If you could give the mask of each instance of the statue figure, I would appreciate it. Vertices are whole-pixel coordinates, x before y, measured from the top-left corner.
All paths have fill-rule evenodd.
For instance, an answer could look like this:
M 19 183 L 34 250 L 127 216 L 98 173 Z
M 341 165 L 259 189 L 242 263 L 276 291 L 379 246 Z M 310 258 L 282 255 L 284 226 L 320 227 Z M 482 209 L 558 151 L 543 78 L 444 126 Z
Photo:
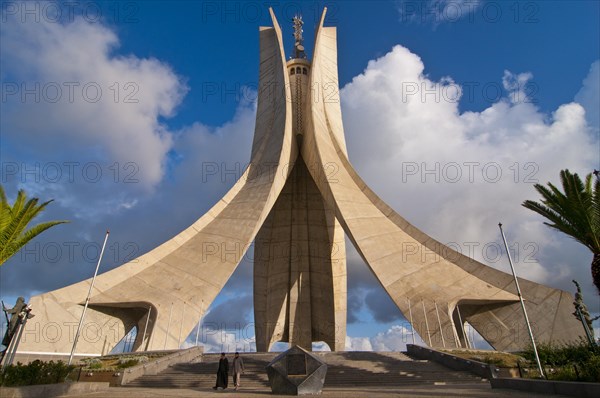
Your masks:
M 18 298 L 14 307 L 8 310 L 2 303 L 3 310 L 5 313 L 7 320 L 7 329 L 3 338 L 2 343 L 7 349 L 13 337 L 17 330 L 19 323 L 19 316 L 28 306 L 23 297 L 18 297 Z M 10 321 L 8 318 L 8 314 L 10 314 Z
M 600 318 L 599 316 L 592 318 L 586 305 L 583 300 L 582 291 L 580 285 L 576 280 L 572 280 L 576 287 L 577 291 L 575 294 L 575 300 L 573 303 L 575 307 L 575 312 L 573 312 L 573 315 L 584 324 L 584 328 L 592 346 L 595 342 L 595 339 L 593 325 L 593 321 L 594 321 Z

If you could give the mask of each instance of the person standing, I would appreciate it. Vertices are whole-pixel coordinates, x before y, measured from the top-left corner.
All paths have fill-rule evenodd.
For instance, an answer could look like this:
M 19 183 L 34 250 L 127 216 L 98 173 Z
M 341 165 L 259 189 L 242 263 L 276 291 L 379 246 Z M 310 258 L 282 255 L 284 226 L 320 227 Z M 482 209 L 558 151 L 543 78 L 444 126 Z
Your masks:
M 233 381 L 235 389 L 236 391 L 240 386 L 241 376 L 244 372 L 244 366 L 242 358 L 240 357 L 238 352 L 236 352 L 233 361 Z
M 215 387 L 212 389 L 226 389 L 228 385 L 228 371 L 229 369 L 228 364 L 228 360 L 225 356 L 224 351 L 221 355 L 219 362 L 219 366 L 217 372 L 217 378 Z

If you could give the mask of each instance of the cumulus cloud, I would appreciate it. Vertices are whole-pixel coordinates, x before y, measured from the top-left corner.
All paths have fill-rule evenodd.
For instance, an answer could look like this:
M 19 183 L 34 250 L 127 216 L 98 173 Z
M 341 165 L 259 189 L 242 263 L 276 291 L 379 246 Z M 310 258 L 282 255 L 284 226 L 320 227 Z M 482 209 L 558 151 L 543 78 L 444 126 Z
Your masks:
M 317 351 L 330 352 L 331 350 L 329 346 L 324 342 L 313 342 L 312 345 L 312 351 Z
M 457 105 L 464 91 L 448 77 L 435 82 L 423 74 L 424 66 L 420 58 L 402 46 L 395 46 L 387 55 L 369 62 L 365 71 L 345 86 L 341 92 L 344 121 L 350 160 L 367 183 L 397 211 L 428 234 L 478 260 L 503 270 L 508 270 L 507 259 L 503 252 L 497 224 L 503 221 L 520 276 L 572 291 L 570 280 L 574 278 L 585 282 L 588 295 L 594 295 L 589 276 L 590 254 L 566 237 L 558 235 L 543 225 L 542 218 L 520 206 L 524 200 L 538 198 L 532 184 L 558 180 L 559 170 L 566 168 L 586 175 L 598 162 L 597 139 L 586 122 L 584 107 L 575 102 L 562 105 L 551 114 L 542 113 L 529 99 L 527 85 L 533 74 L 506 72 L 501 77 L 505 93 L 502 99 L 480 112 L 460 112 Z
M 372 337 L 356 337 L 346 336 L 346 350 L 351 351 L 406 351 L 406 344 L 413 344 L 413 332 L 410 326 L 398 325 L 393 325 L 384 332 L 381 332 Z M 415 332 L 414 337 L 414 343 L 422 345 L 425 343 L 423 341 Z
M 243 293 L 242 295 L 234 297 L 218 305 L 205 315 L 203 322 L 203 327 L 211 329 L 242 329 L 252 324 L 253 320 L 253 301 L 252 296 Z
M 600 60 L 596 60 L 591 66 L 587 76 L 583 81 L 582 87 L 575 97 L 575 101 L 581 104 L 585 108 L 586 114 L 586 119 L 590 125 L 596 129 L 596 133 L 598 133 L 600 126 Z
M 382 323 L 389 323 L 401 319 L 402 315 L 399 309 L 389 296 L 381 289 L 372 289 L 365 295 L 365 303 L 369 309 L 375 321 Z
M 363 289 L 349 289 L 347 297 L 347 323 L 350 324 L 359 323 L 361 320 L 359 314 L 363 307 L 365 294 Z M 350 274 L 352 273 L 348 273 L 348 281 L 357 279 Z
M 53 22 L 46 18 L 21 20 L 18 15 L 3 15 L 2 32 L 2 79 L 3 91 L 1 119 L 4 144 L 11 148 L 12 155 L 6 159 L 2 172 L 16 177 L 19 184 L 32 191 L 43 181 L 45 191 L 77 199 L 72 202 L 85 202 L 101 195 L 119 183 L 120 192 L 101 202 L 103 209 L 125 210 L 138 204 L 132 194 L 150 193 L 160 182 L 165 174 L 168 155 L 173 146 L 173 134 L 162 120 L 171 117 L 187 91 L 185 83 L 167 64 L 156 59 L 118 54 L 119 40 L 114 32 L 100 23 L 91 23 L 79 17 L 64 23 Z M 77 182 L 88 182 L 87 195 L 71 187 Z M 85 214 L 95 205 L 80 211 Z M 34 172 L 24 175 L 23 168 Z M 65 205 L 79 205 L 65 200 Z
M 201 334 L 198 340 L 198 345 L 203 345 L 205 353 L 236 352 L 256 352 L 256 346 L 254 337 L 249 337 L 241 334 L 235 331 L 230 331 L 223 329 L 216 330 L 210 329 L 201 329 Z M 191 334 L 189 338 L 182 344 L 181 348 L 187 348 L 195 346 L 195 336 L 193 339 Z

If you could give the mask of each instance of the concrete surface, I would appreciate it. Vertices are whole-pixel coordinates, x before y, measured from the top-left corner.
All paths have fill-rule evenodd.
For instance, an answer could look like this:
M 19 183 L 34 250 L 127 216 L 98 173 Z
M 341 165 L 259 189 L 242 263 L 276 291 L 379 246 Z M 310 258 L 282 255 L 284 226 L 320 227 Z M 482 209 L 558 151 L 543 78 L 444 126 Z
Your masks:
M 600 397 L 600 383 L 578 382 L 559 381 L 547 380 L 537 380 L 513 378 L 499 378 L 490 381 L 493 389 L 505 389 L 509 388 L 530 393 L 534 393 L 548 395 L 562 395 L 580 398 L 595 398 Z
M 402 388 L 384 389 L 361 388 L 324 390 L 320 396 L 328 398 L 368 397 L 373 398 L 402 397 L 419 397 L 423 398 L 446 397 L 455 397 L 459 398 L 466 397 L 480 398 L 495 397 L 513 397 L 517 398 L 542 397 L 546 395 L 509 390 L 492 390 L 489 385 L 478 385 L 428 386 L 414 386 Z M 217 391 L 210 389 L 176 389 L 112 388 L 108 391 L 81 395 L 81 397 L 98 398 L 156 398 L 179 397 L 185 398 L 210 397 L 279 397 L 274 395 L 268 390 L 259 391 L 242 389 L 235 391 L 229 389 L 222 391 Z

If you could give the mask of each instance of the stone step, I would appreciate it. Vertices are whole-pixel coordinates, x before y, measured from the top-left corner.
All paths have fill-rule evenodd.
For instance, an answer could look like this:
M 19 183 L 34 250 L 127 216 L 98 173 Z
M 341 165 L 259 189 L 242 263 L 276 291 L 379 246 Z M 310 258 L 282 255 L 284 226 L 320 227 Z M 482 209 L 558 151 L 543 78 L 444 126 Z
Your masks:
M 482 382 L 481 378 L 470 373 L 451 370 L 433 362 L 411 359 L 403 353 L 395 352 L 380 353 L 369 352 L 314 353 L 329 366 L 324 387 L 378 386 L 425 385 Z M 194 388 L 212 386 L 215 382 L 220 354 L 205 354 L 192 363 L 177 364 L 156 375 L 146 375 L 128 384 L 127 387 L 178 388 Z M 245 373 L 242 377 L 243 389 L 268 389 L 269 385 L 265 367 L 278 353 L 243 353 Z

